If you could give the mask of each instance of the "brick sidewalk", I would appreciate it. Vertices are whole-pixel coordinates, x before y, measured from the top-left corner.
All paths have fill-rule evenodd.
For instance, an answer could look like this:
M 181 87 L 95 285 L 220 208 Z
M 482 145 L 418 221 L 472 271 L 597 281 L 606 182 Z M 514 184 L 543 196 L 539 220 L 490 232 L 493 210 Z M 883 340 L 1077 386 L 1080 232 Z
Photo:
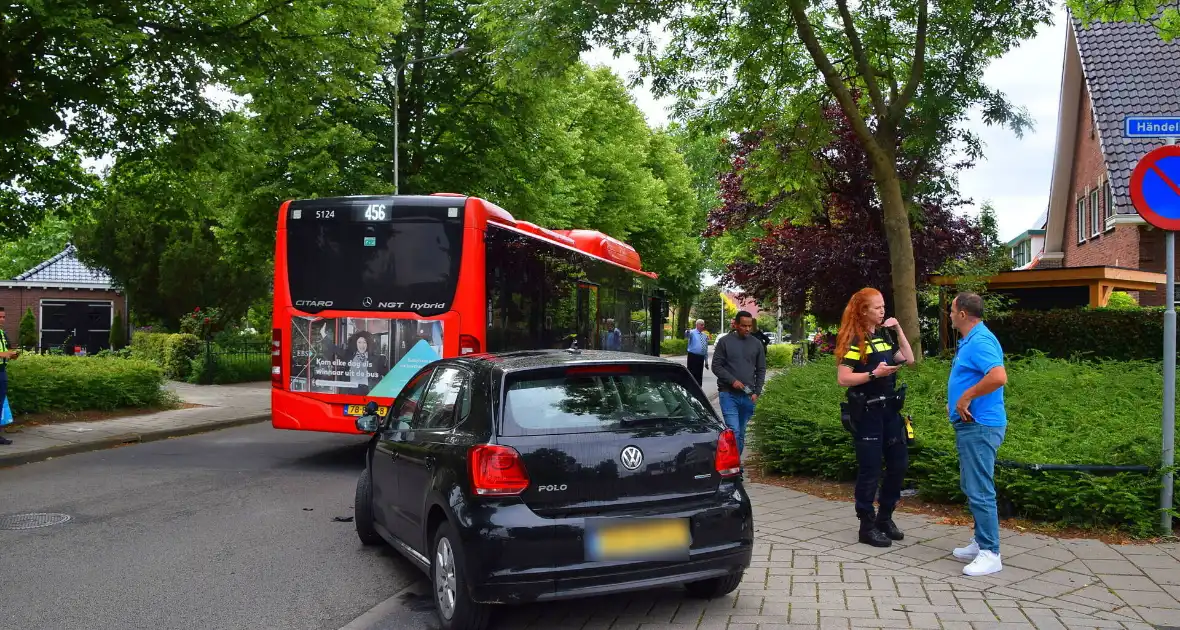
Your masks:
M 756 546 L 754 563 L 735 595 L 708 602 L 687 599 L 679 588 L 616 597 L 521 607 L 502 613 L 498 627 L 507 629 L 551 629 L 564 628 L 626 630 L 688 629 L 711 630 L 780 630 L 788 628 L 883 628 L 976 629 L 1145 628 L 1180 625 L 1180 545 L 1114 546 L 1091 540 L 1063 540 L 1002 530 L 1003 572 L 981 578 L 968 578 L 960 573 L 965 563 L 952 558 L 950 550 L 967 542 L 971 533 L 964 527 L 937 525 L 925 516 L 899 514 L 896 519 L 907 539 L 885 550 L 856 543 L 857 524 L 851 503 L 832 501 L 773 486 L 752 484 L 747 487 L 755 503 Z

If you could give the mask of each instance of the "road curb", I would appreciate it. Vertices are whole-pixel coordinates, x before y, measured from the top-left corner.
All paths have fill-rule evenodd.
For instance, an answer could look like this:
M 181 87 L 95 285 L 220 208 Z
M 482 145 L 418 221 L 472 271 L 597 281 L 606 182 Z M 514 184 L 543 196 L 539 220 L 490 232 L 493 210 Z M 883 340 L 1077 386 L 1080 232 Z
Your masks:
M 112 448 L 129 444 L 146 443 L 176 437 L 180 437 L 262 422 L 271 418 L 270 413 L 266 413 L 194 425 L 119 435 L 84 442 L 51 447 L 19 453 L 6 454 L 0 453 L 0 468 L 12 467 L 46 460 L 52 458 L 81 453 Z

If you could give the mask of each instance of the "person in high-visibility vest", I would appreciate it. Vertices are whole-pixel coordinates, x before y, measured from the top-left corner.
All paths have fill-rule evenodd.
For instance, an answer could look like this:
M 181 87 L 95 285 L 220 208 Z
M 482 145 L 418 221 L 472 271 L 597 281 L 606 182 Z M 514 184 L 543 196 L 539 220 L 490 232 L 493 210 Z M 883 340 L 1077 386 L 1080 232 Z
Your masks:
M 6 320 L 6 314 L 4 308 L 0 306 L 0 406 L 2 406 L 7 396 L 7 367 L 8 361 L 13 360 L 19 357 L 20 353 L 20 349 L 11 350 L 6 335 L 3 328 Z M 0 445 L 8 445 L 13 442 L 0 434 Z
M 899 500 L 908 464 L 908 453 L 905 422 L 899 412 L 905 399 L 895 390 L 896 372 L 900 366 L 914 364 L 913 352 L 896 318 L 886 318 L 884 299 L 880 292 L 872 288 L 864 288 L 852 296 L 845 309 L 837 338 L 836 356 L 841 360 L 836 370 L 838 385 L 847 388 L 847 406 L 858 467 L 855 489 L 855 510 L 860 521 L 859 542 L 878 547 L 890 547 L 893 540 L 902 540 L 904 535 L 891 518 Z M 896 343 L 888 332 L 890 328 L 897 335 Z M 879 505 L 879 511 L 874 515 L 874 498 Z M 883 462 L 885 469 L 884 480 L 881 475 Z

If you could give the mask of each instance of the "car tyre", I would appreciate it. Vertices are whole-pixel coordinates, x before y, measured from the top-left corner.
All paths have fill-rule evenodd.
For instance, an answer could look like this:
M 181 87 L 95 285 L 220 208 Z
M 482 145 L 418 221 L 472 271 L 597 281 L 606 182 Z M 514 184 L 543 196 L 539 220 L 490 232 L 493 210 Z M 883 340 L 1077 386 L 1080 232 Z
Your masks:
M 744 572 L 738 572 L 726 576 L 687 583 L 685 587 L 691 597 L 699 599 L 714 599 L 728 594 L 737 589 L 743 577 Z
M 444 522 L 438 527 L 433 540 L 430 573 L 430 586 L 436 611 L 443 630 L 485 630 L 488 625 L 491 611 L 489 606 L 477 603 L 470 599 L 465 571 L 464 552 L 454 531 L 449 523 Z
M 367 466 L 360 476 L 357 483 L 354 505 L 354 519 L 356 532 L 362 544 L 366 546 L 374 546 L 382 544 L 383 540 L 376 530 L 374 524 L 372 490 L 372 478 L 370 470 Z

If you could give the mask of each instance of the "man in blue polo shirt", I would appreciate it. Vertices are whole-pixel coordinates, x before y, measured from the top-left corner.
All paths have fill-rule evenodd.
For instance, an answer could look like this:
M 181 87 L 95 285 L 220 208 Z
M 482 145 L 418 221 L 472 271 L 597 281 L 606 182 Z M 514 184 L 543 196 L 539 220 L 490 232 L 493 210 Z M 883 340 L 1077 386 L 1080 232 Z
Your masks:
M 959 293 L 952 302 L 950 315 L 952 324 L 961 336 L 948 381 L 948 414 L 956 435 L 956 446 L 960 461 L 961 489 L 966 496 L 975 521 L 974 536 L 968 546 L 954 549 L 953 556 L 971 561 L 963 570 L 964 575 L 977 576 L 987 575 L 1001 571 L 999 527 L 994 478 L 994 468 L 998 450 L 1004 439 L 1007 423 L 1003 392 L 1007 379 L 1002 348 L 994 335 L 981 320 L 983 316 L 983 301 L 979 295 L 972 293 Z

